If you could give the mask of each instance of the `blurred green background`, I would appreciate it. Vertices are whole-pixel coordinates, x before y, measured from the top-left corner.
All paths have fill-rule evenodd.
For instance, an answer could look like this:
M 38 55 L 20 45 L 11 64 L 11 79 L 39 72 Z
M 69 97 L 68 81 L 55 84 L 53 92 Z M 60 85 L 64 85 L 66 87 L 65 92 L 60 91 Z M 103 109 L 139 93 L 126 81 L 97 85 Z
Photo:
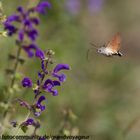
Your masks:
M 91 140 L 119 140 L 123 139 L 132 140 L 140 140 L 140 122 L 138 118 L 131 128 L 129 129 L 131 122 L 140 116 L 140 108 L 139 110 L 140 101 L 140 57 L 140 0 L 116 0 L 118 1 L 110 0 L 50 0 L 52 7 L 45 16 L 41 16 L 41 23 L 39 29 L 40 35 L 37 41 L 39 45 L 42 49 L 51 49 L 55 51 L 55 63 L 66 63 L 71 66 L 71 70 L 66 72 L 67 76 L 67 80 L 59 89 L 59 96 L 54 97 L 45 93 L 48 99 L 47 106 L 47 111 L 43 112 L 40 118 L 42 124 L 42 128 L 39 133 L 41 134 L 50 133 L 55 134 L 59 129 L 60 125 L 63 120 L 63 110 L 69 107 L 78 118 L 72 123 L 72 126 L 78 128 L 81 135 L 92 135 Z M 117 57 L 109 58 L 98 54 L 92 49 L 89 54 L 90 61 L 87 60 L 87 50 L 91 48 L 90 43 L 91 41 L 100 46 L 109 41 L 116 32 L 120 32 L 122 40 L 121 46 L 122 46 L 121 50 L 124 55 L 122 58 Z M 7 61 L 8 52 L 16 53 L 16 48 L 14 42 L 14 38 L 8 38 L 0 37 L 0 53 L 1 51 L 0 60 L 0 83 L 1 87 L 9 82 L 8 77 L 5 79 L 4 69 L 8 67 L 12 67 L 12 62 Z M 26 63 L 18 69 L 25 74 L 24 75 L 32 77 L 35 81 L 40 66 L 39 62 L 36 58 L 32 59 L 26 58 Z M 12 1 L 8 0 L 3 0 L 3 4 L 4 12 L 7 16 L 15 12 L 16 7 L 20 5 L 25 6 L 29 0 L 16 0 Z M 17 105 L 16 111 L 13 117 L 19 120 L 23 120 L 26 114 L 26 109 L 22 109 Z M 32 102 L 33 94 L 31 90 L 24 90 L 24 92 L 16 95 L 18 97 L 22 96 L 22 98 Z M 124 139 L 123 132 L 128 128 L 128 130 Z M 22 55 L 26 57 L 24 51 Z

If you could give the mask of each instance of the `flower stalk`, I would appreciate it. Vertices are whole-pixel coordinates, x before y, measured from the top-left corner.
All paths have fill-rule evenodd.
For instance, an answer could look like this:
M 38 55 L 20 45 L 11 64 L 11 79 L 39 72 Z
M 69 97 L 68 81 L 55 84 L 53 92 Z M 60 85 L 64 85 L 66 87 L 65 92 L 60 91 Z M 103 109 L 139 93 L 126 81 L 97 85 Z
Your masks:
M 38 72 L 36 81 L 34 81 L 30 78 L 26 76 L 22 79 L 21 84 L 23 88 L 27 88 L 33 91 L 33 97 L 31 103 L 24 100 L 19 97 L 19 98 L 15 99 L 16 102 L 18 102 L 22 109 L 23 107 L 27 109 L 28 113 L 25 119 L 19 123 L 15 121 L 11 123 L 13 127 L 17 127 L 16 135 L 18 134 L 21 129 L 25 134 L 28 129 L 29 126 L 33 126 L 34 130 L 33 135 L 36 135 L 36 132 L 39 127 L 40 129 L 40 124 L 38 120 L 35 120 L 47 109 L 46 104 L 43 104 L 48 101 L 46 97 L 49 93 L 53 96 L 57 96 L 58 95 L 58 91 L 57 87 L 62 85 L 62 83 L 66 80 L 66 76 L 62 71 L 70 70 L 70 66 L 67 64 L 60 63 L 55 65 L 51 70 L 49 66 L 53 64 L 52 56 L 53 58 L 54 53 L 52 50 L 48 49 L 44 51 L 36 44 L 36 39 L 38 38 L 39 34 L 38 30 L 35 28 L 40 24 L 40 20 L 38 16 L 34 16 L 37 14 L 46 14 L 47 10 L 51 8 L 51 4 L 47 1 L 42 1 L 37 4 L 37 5 L 32 7 L 28 7 L 28 9 L 24 9 L 21 5 L 17 8 L 17 12 L 8 17 L 4 23 L 5 30 L 7 31 L 8 36 L 13 37 L 11 36 L 17 35 L 16 44 L 18 48 L 16 56 L 12 55 L 10 55 L 9 59 L 15 60 L 15 62 L 13 70 L 11 70 L 12 74 L 11 84 L 9 89 L 13 91 L 16 80 L 16 76 L 19 64 L 23 62 L 24 61 L 20 58 L 21 52 L 21 50 L 25 52 L 29 58 L 35 57 L 40 60 L 40 69 Z M 8 103 L 8 107 L 5 111 L 3 117 L 6 117 L 3 119 L 7 119 L 8 113 L 8 111 L 11 106 L 12 109 L 12 103 L 14 92 L 10 93 L 10 90 L 9 90 L 10 98 L 9 96 Z
M 12 78 L 10 87 L 13 88 L 15 82 L 17 69 L 18 67 L 19 61 L 21 50 L 22 49 L 19 45 L 18 49 L 16 59 L 15 65 L 13 71 L 13 78 Z

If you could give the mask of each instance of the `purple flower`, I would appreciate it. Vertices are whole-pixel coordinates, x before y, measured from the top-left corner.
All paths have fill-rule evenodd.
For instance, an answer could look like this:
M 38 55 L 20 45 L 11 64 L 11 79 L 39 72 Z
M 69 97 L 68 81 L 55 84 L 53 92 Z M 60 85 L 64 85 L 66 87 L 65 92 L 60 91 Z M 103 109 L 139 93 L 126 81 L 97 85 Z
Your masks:
M 29 88 L 32 87 L 32 82 L 30 78 L 26 77 L 22 80 L 22 86 L 25 87 Z
M 26 28 L 26 31 L 27 33 L 33 28 L 31 22 L 28 18 L 26 18 L 23 20 L 23 24 Z
M 22 129 L 25 134 L 28 129 L 28 126 L 31 125 L 35 127 L 35 129 L 40 127 L 40 123 L 37 121 L 36 121 L 32 118 L 28 118 L 28 119 L 20 124 L 20 128 Z
M 24 123 L 26 126 L 31 125 L 35 124 L 34 123 L 34 119 L 32 118 L 28 118 Z
M 56 86 L 60 86 L 61 85 L 59 81 L 52 81 L 51 79 L 47 79 L 44 83 L 43 88 L 45 91 L 52 93 L 53 96 L 57 96 L 58 95 L 58 91 L 56 89 L 52 89 Z
M 20 17 L 18 15 L 14 14 L 10 16 L 9 16 L 5 22 L 6 23 L 10 23 L 14 21 L 19 21 Z
M 19 41 L 23 41 L 24 37 L 24 30 L 22 29 L 20 29 L 18 33 L 18 35 Z
M 17 28 L 14 26 L 10 24 L 5 22 L 4 24 L 5 28 L 4 26 L 5 30 L 9 31 L 8 32 L 8 35 L 11 36 L 17 32 Z
M 13 120 L 15 121 L 11 121 L 11 124 L 13 127 L 17 127 L 18 124 L 17 121 Z
M 29 111 L 31 108 L 31 106 L 29 105 L 30 104 L 25 101 L 21 99 L 18 99 L 15 101 L 19 102 L 22 107 L 26 107 Z
M 38 72 L 38 77 L 42 79 L 44 76 L 44 74 L 40 72 Z
M 97 12 L 102 8 L 103 4 L 103 1 L 105 0 L 88 0 L 88 8 L 91 13 Z
M 68 64 L 57 64 L 53 71 L 55 73 L 59 72 L 61 70 L 69 70 L 70 68 Z
M 31 40 L 31 41 L 35 41 L 38 35 L 38 33 L 36 29 L 31 29 L 33 30 L 29 30 L 26 32 L 28 36 Z
M 38 20 L 40 19 L 33 17 L 35 18 L 30 18 L 30 21 L 36 25 L 38 25 L 40 21 Z
M 65 81 L 66 77 L 65 74 L 59 72 L 65 70 L 69 70 L 70 68 L 68 64 L 60 64 L 56 65 L 54 69 L 48 69 L 49 65 L 53 64 L 52 57 L 54 53 L 52 50 L 48 50 L 45 52 L 38 47 L 35 43 L 36 39 L 38 36 L 38 32 L 35 27 L 35 26 L 39 24 L 39 19 L 35 17 L 34 17 L 32 13 L 37 12 L 43 14 L 46 12 L 46 8 L 50 8 L 50 3 L 47 1 L 43 1 L 45 2 L 41 2 L 35 7 L 31 8 L 27 10 L 23 9 L 21 6 L 17 8 L 17 14 L 15 14 L 8 18 L 7 22 L 4 23 L 5 27 L 5 28 L 8 32 L 9 36 L 15 34 L 19 37 L 16 39 L 16 46 L 17 44 L 19 48 L 20 47 L 26 52 L 29 57 L 31 57 L 35 56 L 40 59 L 41 65 L 41 69 L 38 73 L 38 79 L 36 80 L 36 84 L 33 89 L 33 90 L 35 94 L 33 103 L 31 104 L 21 99 L 17 99 L 16 101 L 23 107 L 27 108 L 28 110 L 33 112 L 33 113 L 36 117 L 40 116 L 42 112 L 46 109 L 46 105 L 42 104 L 46 101 L 46 97 L 40 94 L 43 92 L 51 93 L 54 97 L 58 95 L 58 91 L 55 86 L 61 86 L 61 82 Z M 25 133 L 28 128 L 29 124 L 35 127 L 35 130 L 40 127 L 40 123 L 35 121 L 33 118 L 29 118 L 19 125 L 21 129 L 22 129 Z M 21 83 L 23 87 L 30 88 L 33 86 L 32 80 L 28 77 L 24 77 Z M 14 25 L 13 22 L 18 22 L 19 24 Z M 15 122 L 13 122 L 13 126 L 17 126 Z M 45 77 L 50 77 L 50 79 L 45 79 Z M 45 139 L 41 137 L 40 140 L 43 139 L 41 140 Z
M 65 73 L 64 75 L 63 73 L 61 74 L 57 73 L 62 70 L 70 70 L 70 68 L 68 64 L 59 64 L 57 65 L 56 66 L 54 69 L 52 74 L 54 78 L 55 77 L 58 78 L 60 82 L 64 82 L 66 79 Z
M 44 137 L 40 137 L 39 140 L 46 140 L 46 138 Z
M 43 59 L 41 61 L 41 68 L 44 73 L 44 74 L 48 74 L 48 71 L 46 65 L 47 62 Z
M 23 14 L 24 12 L 24 10 L 22 6 L 19 6 L 17 9 L 18 12 Z
M 65 3 L 66 1 L 65 5 L 66 3 L 66 8 L 70 14 L 71 13 L 72 15 L 76 15 L 80 13 L 79 12 L 81 8 L 81 1 L 79 0 L 66 0 Z
M 43 51 L 40 49 L 36 49 L 36 57 L 38 57 L 42 60 L 45 59 L 45 55 Z
M 45 61 L 43 59 L 41 62 L 41 68 L 44 72 L 45 70 Z
M 40 96 L 36 104 L 33 106 L 34 110 L 34 115 L 38 117 L 39 115 L 40 117 L 41 112 L 45 110 L 46 106 L 45 108 L 45 105 L 40 104 L 42 103 L 42 101 L 46 100 L 45 96 Z
M 37 47 L 34 45 L 33 44 L 34 41 L 36 41 L 36 39 L 38 36 L 38 32 L 36 28 L 35 28 L 39 23 L 39 19 L 31 14 L 35 12 L 44 13 L 46 8 L 46 7 L 50 7 L 50 6 L 49 2 L 41 2 L 35 7 L 31 8 L 27 10 L 26 10 L 21 6 L 18 7 L 17 10 L 18 13 L 16 13 L 8 17 L 6 21 L 3 23 L 4 25 L 5 30 L 7 30 L 9 36 L 13 36 L 12 35 L 17 33 L 18 35 L 18 39 L 16 39 L 20 42 L 19 44 L 28 55 L 30 57 L 34 56 L 35 51 L 36 52 L 36 56 L 42 59 L 44 58 L 43 51 L 42 51 Z M 25 36 L 31 41 L 31 45 L 27 44 L 24 43 L 27 42 Z M 20 24 L 15 24 L 14 26 L 14 22 L 18 22 Z
M 38 13 L 45 14 L 46 12 L 46 8 L 51 8 L 51 6 L 49 2 L 47 1 L 42 1 L 44 2 L 40 2 L 35 9 Z
M 34 51 L 38 48 L 35 44 L 31 44 L 28 46 L 22 46 L 22 47 L 28 55 L 29 58 L 30 56 L 30 58 L 34 56 Z

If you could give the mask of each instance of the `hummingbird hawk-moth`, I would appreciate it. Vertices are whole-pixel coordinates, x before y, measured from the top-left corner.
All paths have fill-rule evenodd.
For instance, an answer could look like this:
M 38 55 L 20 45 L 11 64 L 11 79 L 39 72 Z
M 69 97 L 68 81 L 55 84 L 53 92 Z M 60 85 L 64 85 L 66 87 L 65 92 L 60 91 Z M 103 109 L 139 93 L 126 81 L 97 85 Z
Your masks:
M 117 55 L 121 57 L 122 55 L 122 53 L 120 51 L 121 38 L 119 33 L 116 33 L 113 37 L 107 44 L 100 47 L 96 47 L 98 46 L 92 43 L 90 44 L 93 46 L 97 49 L 97 52 L 106 56 L 110 56 Z

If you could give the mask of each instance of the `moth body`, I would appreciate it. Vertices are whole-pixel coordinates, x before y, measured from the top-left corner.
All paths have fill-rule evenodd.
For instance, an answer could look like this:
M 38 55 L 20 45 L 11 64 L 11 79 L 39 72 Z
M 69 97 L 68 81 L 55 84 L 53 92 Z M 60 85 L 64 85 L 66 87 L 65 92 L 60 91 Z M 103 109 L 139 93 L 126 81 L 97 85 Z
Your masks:
M 98 49 L 97 48 L 97 52 L 104 55 L 109 56 L 115 55 L 122 56 L 122 53 L 118 51 L 113 51 L 111 48 L 107 47 L 102 47 Z

